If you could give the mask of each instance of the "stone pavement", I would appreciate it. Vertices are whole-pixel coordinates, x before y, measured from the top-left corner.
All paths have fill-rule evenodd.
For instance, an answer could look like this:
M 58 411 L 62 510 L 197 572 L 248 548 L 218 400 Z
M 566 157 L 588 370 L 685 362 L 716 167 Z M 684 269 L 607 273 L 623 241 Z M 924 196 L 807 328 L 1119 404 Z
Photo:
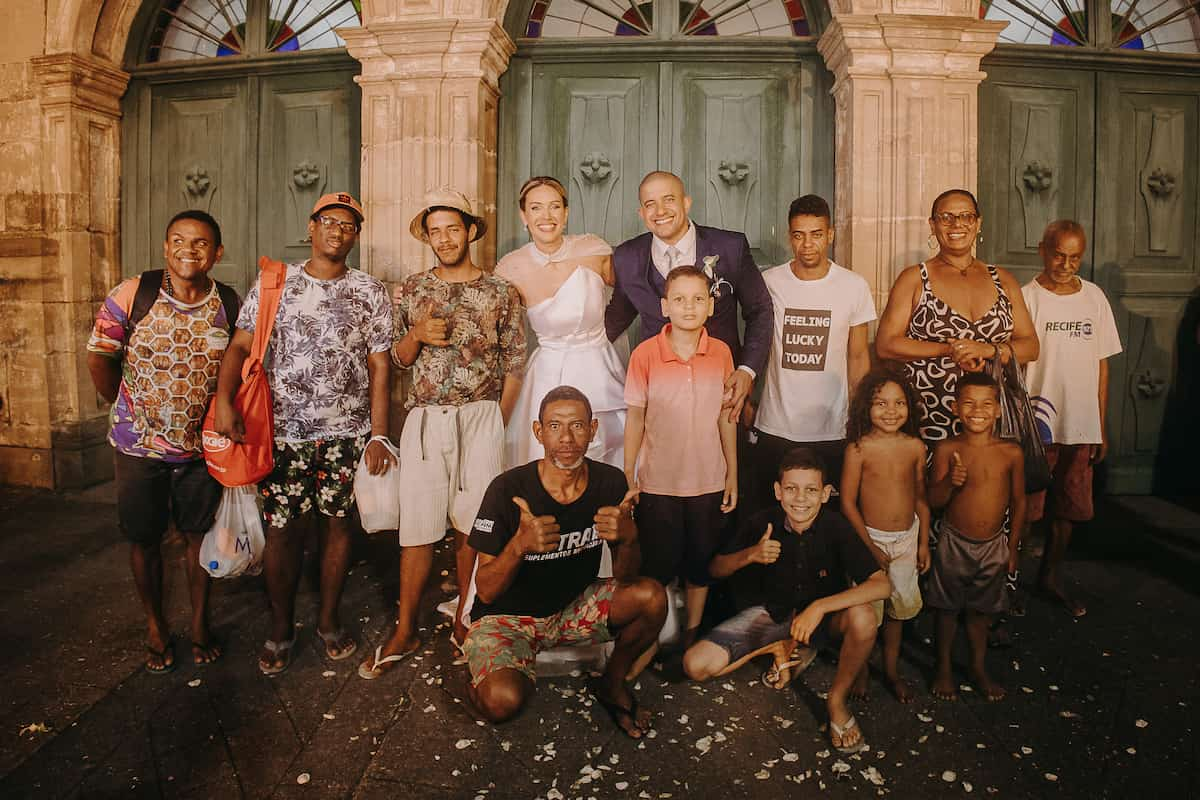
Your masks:
M 332 664 L 322 657 L 313 628 L 316 599 L 311 575 L 302 584 L 298 651 L 290 671 L 268 680 L 254 664 L 266 627 L 265 597 L 258 577 L 217 582 L 213 618 L 227 653 L 216 665 L 195 668 L 188 657 L 180 546 L 173 549 L 169 592 L 180 667 L 168 676 L 149 675 L 141 669 L 143 627 L 128 574 L 127 549 L 117 535 L 110 487 L 71 496 L 0 489 L 0 682 L 0 797 L 445 798 L 924 797 L 1200 797 L 1200 739 L 1196 735 L 1200 690 L 1196 564 L 1164 550 L 1121 510 L 1104 506 L 1101 524 L 1081 535 L 1069 566 L 1090 614 L 1076 622 L 1034 597 L 1027 617 L 1014 621 L 1014 647 L 990 655 L 1011 693 L 994 705 L 967 691 L 958 702 L 935 702 L 927 692 L 930 622 L 922 619 L 906 647 L 906 670 L 919 689 L 917 703 L 903 708 L 873 679 L 871 698 L 855 707 L 872 749 L 844 759 L 828 751 L 820 693 L 828 688 L 834 665 L 824 656 L 789 690 L 779 694 L 760 685 L 758 664 L 712 686 L 667 682 L 662 671 L 649 671 L 639 682 L 639 699 L 657 712 L 655 738 L 639 743 L 620 737 L 575 676 L 542 681 L 533 705 L 515 722 L 497 728 L 477 723 L 464 703 L 465 666 L 453 666 L 446 632 L 432 613 L 437 587 L 429 595 L 425 648 L 389 677 L 369 684 L 356 676 L 357 657 Z M 343 605 L 345 622 L 371 647 L 386 635 L 398 583 L 395 539 L 363 535 Z M 442 544 L 438 568 L 451 562 Z

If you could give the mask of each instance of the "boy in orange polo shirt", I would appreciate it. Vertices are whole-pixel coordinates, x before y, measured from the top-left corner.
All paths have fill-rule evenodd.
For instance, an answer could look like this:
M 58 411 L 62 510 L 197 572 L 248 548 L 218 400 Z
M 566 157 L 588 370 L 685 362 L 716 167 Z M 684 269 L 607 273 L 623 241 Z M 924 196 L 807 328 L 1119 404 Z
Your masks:
M 679 266 L 666 276 L 662 312 L 670 321 L 657 335 L 641 343 L 631 355 L 624 394 L 628 408 L 625 432 L 625 470 L 630 486 L 640 490 L 637 513 L 642 555 L 642 573 L 666 585 L 679 576 L 684 580 L 687 620 L 683 643 L 685 648 L 695 641 L 711 579 L 707 567 L 719 545 L 724 516 L 737 505 L 736 425 L 721 413 L 725 382 L 735 367 L 727 344 L 709 335 L 703 326 L 714 309 L 710 279 L 694 266 Z

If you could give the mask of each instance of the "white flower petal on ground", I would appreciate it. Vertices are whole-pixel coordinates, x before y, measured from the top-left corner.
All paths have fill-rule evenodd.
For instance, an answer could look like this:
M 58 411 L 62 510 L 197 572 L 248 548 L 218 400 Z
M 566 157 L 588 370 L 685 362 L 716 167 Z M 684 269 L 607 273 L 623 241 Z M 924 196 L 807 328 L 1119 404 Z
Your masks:
M 966 793 L 971 793 L 973 790 L 973 786 L 971 783 L 964 781 L 962 784 L 963 788 Z
M 202 682 L 199 678 L 189 681 L 187 685 L 192 688 L 196 688 L 200 686 Z
M 625 781 L 617 781 L 614 785 L 617 790 L 622 791 L 628 788 L 629 783 Z
M 1044 774 L 1044 778 L 1048 781 L 1053 782 L 1057 782 L 1058 776 L 1053 773 L 1048 772 Z
M 927 714 L 919 713 L 915 716 L 922 722 L 927 723 L 932 722 L 933 718 Z
M 791 752 L 785 752 L 782 757 L 783 762 L 794 762 L 798 761 L 799 757 L 797 753 Z
M 1059 715 L 1065 719 L 1071 719 L 1078 718 L 1081 716 L 1077 713 L 1069 710 L 1062 710 Z
M 885 783 L 885 779 L 876 767 L 872 766 L 864 770 L 860 771 L 860 775 L 867 781 L 876 786 L 883 786 Z
M 765 780 L 769 778 L 770 774 L 768 770 L 762 769 L 764 770 L 760 770 L 754 774 L 754 777 L 759 780 Z
M 322 715 L 323 719 L 330 720 L 331 720 L 335 719 L 335 715 L 331 713 L 325 713 Z
M 1027 746 L 1020 746 L 1020 750 L 1023 755 L 1029 755 L 1033 753 L 1033 749 Z
M 957 779 L 957 773 L 950 770 L 948 770 L 943 772 L 941 776 L 942 780 L 948 783 L 954 783 Z
M 1136 752 L 1136 748 L 1131 746 L 1131 747 L 1126 748 L 1126 752 L 1131 755 L 1135 755 L 1137 751 Z
M 303 785 L 309 783 L 311 777 L 309 773 L 305 772 L 299 774 L 296 779 L 297 784 Z
M 712 736 L 706 736 L 699 739 L 695 742 L 695 748 L 699 750 L 702 754 L 708 752 L 711 748 L 713 741 Z
M 1143 719 L 1137 719 L 1135 722 L 1135 726 L 1140 729 L 1148 727 L 1148 722 Z
M 831 766 L 831 771 L 837 774 L 841 774 L 849 772 L 851 770 L 851 766 L 847 763 L 839 759 L 834 762 Z
M 474 744 L 474 739 L 467 739 L 463 738 L 465 739 L 460 739 L 456 742 L 455 746 L 457 750 L 462 750 L 468 748 Z

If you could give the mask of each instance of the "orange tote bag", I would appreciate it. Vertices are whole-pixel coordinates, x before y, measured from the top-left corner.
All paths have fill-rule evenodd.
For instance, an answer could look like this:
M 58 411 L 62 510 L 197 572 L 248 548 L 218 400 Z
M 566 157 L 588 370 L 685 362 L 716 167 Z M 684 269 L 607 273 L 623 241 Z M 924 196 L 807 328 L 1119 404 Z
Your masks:
M 202 428 L 202 441 L 206 464 L 211 475 L 225 487 L 235 487 L 258 483 L 273 470 L 273 404 L 268 378 L 262 362 L 272 331 L 286 276 L 286 265 L 261 256 L 258 263 L 261 271 L 259 304 L 255 331 L 251 351 L 242 368 L 242 382 L 233 402 L 244 420 L 245 433 L 243 442 L 235 442 L 215 430 L 215 403 L 211 403 Z

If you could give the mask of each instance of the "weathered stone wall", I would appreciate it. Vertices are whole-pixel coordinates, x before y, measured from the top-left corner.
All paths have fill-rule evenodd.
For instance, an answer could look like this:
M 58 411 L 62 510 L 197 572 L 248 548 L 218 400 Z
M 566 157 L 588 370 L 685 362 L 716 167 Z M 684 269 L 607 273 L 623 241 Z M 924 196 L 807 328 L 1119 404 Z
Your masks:
M 85 345 L 97 305 L 120 276 L 118 251 L 119 99 L 127 81 L 124 73 L 92 58 L 45 54 L 48 28 L 62 31 L 43 3 L 21 3 L 7 19 L 0 36 L 0 52 L 9 63 L 0 65 L 0 311 L 6 323 L 0 328 L 0 482 L 49 487 L 84 485 L 111 475 L 111 457 L 104 442 L 106 406 L 100 402 L 87 375 Z

